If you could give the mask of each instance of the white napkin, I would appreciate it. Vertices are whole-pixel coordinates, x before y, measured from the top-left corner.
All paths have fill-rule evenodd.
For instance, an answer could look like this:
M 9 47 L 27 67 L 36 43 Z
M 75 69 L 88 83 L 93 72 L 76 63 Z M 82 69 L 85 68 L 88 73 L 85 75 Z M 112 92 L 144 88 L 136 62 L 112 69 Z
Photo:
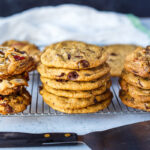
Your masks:
M 112 12 L 98 11 L 92 8 L 86 6 L 82 6 L 70 4 L 64 4 L 66 5 L 61 5 L 54 7 L 50 6 L 46 7 L 39 7 L 28 10 L 9 17 L 0 17 L 0 43 L 6 40 L 12 39 L 21 40 L 28 40 L 38 45 L 45 45 L 53 43 L 58 41 L 71 39 L 72 40 L 79 40 L 100 45 L 106 44 L 121 43 L 125 43 L 138 44 L 144 46 L 150 44 L 150 39 L 149 35 L 139 29 L 140 24 L 134 16 L 130 17 L 127 15 Z

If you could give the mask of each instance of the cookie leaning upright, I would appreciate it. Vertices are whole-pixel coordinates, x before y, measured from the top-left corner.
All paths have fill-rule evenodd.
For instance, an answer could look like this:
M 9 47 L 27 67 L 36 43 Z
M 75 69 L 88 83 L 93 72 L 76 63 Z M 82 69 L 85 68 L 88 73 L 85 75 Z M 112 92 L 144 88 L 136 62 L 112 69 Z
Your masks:
M 21 112 L 26 109 L 27 105 L 29 105 L 31 100 L 31 97 L 24 87 L 24 86 L 28 86 L 27 80 L 28 81 L 29 80 L 28 73 L 34 66 L 34 63 L 33 58 L 28 56 L 26 52 L 19 51 L 19 50 L 14 48 L 8 47 L 0 47 L 0 93 L 0 113 L 4 115 L 9 113 L 10 114 L 17 113 Z
M 112 94 L 109 89 L 111 85 L 110 76 L 110 68 L 106 62 L 107 58 L 107 54 L 103 48 L 97 46 L 76 41 L 64 41 L 57 43 L 53 44 L 45 48 L 44 52 L 41 57 L 41 62 L 37 69 L 41 76 L 41 80 L 43 84 L 43 86 L 40 92 L 43 97 L 44 101 L 51 107 L 56 110 L 66 113 L 91 113 L 96 112 L 105 108 L 110 104 L 112 98 Z
M 149 46 L 145 48 L 138 48 L 132 53 L 126 57 L 126 62 L 125 60 L 124 68 L 120 81 L 120 85 L 122 89 L 121 89 L 120 93 L 120 97 L 123 103 L 128 106 L 131 107 L 147 111 L 150 111 L 150 69 L 150 48 Z

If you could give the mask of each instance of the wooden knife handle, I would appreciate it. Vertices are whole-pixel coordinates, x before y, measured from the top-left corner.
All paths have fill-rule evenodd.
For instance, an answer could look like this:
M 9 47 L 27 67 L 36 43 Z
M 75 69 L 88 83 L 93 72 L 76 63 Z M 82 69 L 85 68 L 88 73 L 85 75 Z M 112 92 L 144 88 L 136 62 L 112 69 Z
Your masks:
M 10 132 L 0 132 L 0 147 L 18 147 L 35 146 L 43 146 L 56 145 L 77 144 L 78 142 L 78 137 L 76 133 L 52 133 L 34 134 L 28 133 Z

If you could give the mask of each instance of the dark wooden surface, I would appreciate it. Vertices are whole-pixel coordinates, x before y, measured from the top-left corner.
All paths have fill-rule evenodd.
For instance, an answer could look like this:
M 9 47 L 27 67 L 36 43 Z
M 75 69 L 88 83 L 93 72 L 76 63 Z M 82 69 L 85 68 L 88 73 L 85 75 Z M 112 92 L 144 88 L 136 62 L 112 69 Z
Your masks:
M 115 11 L 125 13 L 132 13 L 138 16 L 143 17 L 150 17 L 150 0 L 0 0 L 0 16 L 8 16 L 13 14 L 30 8 L 39 6 L 56 5 L 67 3 L 72 3 L 76 4 L 87 5 L 95 8 L 101 10 Z

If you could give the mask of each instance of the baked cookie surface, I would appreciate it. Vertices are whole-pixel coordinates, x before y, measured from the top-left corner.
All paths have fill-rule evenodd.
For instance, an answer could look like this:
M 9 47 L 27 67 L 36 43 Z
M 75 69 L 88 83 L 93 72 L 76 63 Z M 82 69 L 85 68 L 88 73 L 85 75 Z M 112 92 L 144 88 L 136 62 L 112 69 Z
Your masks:
M 82 90 L 80 91 L 85 90 L 90 90 L 98 88 L 104 84 L 106 82 L 110 80 L 110 74 L 106 74 L 108 75 L 105 75 L 102 77 L 93 81 L 84 82 L 80 81 L 77 82 L 64 80 L 54 80 L 46 78 L 41 76 L 40 78 L 43 84 L 47 84 L 49 87 L 57 89 L 68 90 L 75 90 L 79 91 Z
M 97 104 L 97 103 L 105 100 L 111 97 L 112 97 L 112 93 L 108 90 L 104 93 L 100 95 L 96 96 L 93 96 L 89 98 L 69 98 L 57 96 L 53 94 L 49 93 L 45 90 L 44 89 L 40 91 L 40 93 L 46 101 L 48 101 L 54 105 L 55 106 L 59 108 L 66 109 L 77 109 L 86 107 L 90 105 Z
M 105 63 L 103 64 L 102 65 L 95 68 L 93 68 L 86 70 L 74 70 L 66 69 L 56 68 L 52 68 L 45 66 L 42 64 L 39 65 L 37 69 L 38 69 L 38 72 L 42 75 L 40 76 L 48 78 L 53 79 L 60 79 L 64 80 L 81 81 L 89 81 L 94 80 L 101 77 L 106 74 L 109 73 L 110 69 L 110 66 L 109 68 L 108 64 Z
M 33 63 L 34 65 L 33 59 L 30 57 L 24 52 L 22 52 L 14 48 L 4 47 L 0 47 L 0 79 L 6 79 L 11 76 L 15 75 L 20 74 L 26 71 L 26 72 L 31 70 L 33 67 Z
M 16 75 L 12 77 L 7 78 L 9 79 L 4 79 L 0 81 L 0 95 L 10 95 L 10 94 L 18 92 L 20 89 L 21 91 L 22 86 L 28 86 L 28 83 L 27 82 L 29 78 L 28 73 L 24 72 L 26 73 L 24 73 L 20 75 Z
M 41 56 L 41 60 L 42 64 L 43 64 L 50 67 L 60 68 L 77 69 L 86 69 L 96 67 L 100 65 L 104 62 L 105 62 L 108 56 L 104 49 L 101 47 L 77 41 L 62 41 L 64 42 L 60 42 L 53 44 L 47 48 Z
M 41 53 L 37 46 L 26 41 L 8 40 L 10 41 L 7 41 L 3 43 L 2 42 L 2 46 L 11 47 L 13 47 L 20 50 L 21 51 L 25 51 L 28 55 L 32 57 L 36 63 L 39 63 L 40 61 L 40 57 Z
M 93 96 L 99 95 L 103 93 L 108 89 L 109 89 L 111 85 L 111 81 L 109 81 L 105 83 L 100 87 L 96 89 L 87 91 L 83 91 L 67 90 L 63 90 L 52 88 L 50 87 L 46 84 L 43 85 L 45 90 L 46 90 L 51 93 L 55 95 L 64 97 L 77 98 L 89 98 Z
M 109 56 L 108 60 L 107 61 L 107 62 L 109 65 L 111 69 L 110 74 L 111 72 L 111 76 L 115 76 L 120 77 L 121 75 L 121 73 L 123 69 L 126 56 L 127 56 L 135 50 L 138 46 L 134 45 L 120 44 L 116 44 L 112 45 L 104 46 L 105 49 Z
M 27 90 L 23 88 L 23 89 L 16 94 L 15 95 L 1 96 L 0 97 L 0 113 L 4 115 L 9 114 L 13 114 L 21 112 L 25 110 L 28 105 L 29 105 L 31 101 L 31 97 L 29 93 L 26 91 Z
M 146 111 L 150 111 L 150 103 L 148 102 L 140 102 L 134 101 L 136 100 L 132 97 L 126 92 L 122 90 L 120 90 L 119 95 L 121 99 L 121 100 L 126 106 L 131 107 L 137 109 L 143 110 Z

